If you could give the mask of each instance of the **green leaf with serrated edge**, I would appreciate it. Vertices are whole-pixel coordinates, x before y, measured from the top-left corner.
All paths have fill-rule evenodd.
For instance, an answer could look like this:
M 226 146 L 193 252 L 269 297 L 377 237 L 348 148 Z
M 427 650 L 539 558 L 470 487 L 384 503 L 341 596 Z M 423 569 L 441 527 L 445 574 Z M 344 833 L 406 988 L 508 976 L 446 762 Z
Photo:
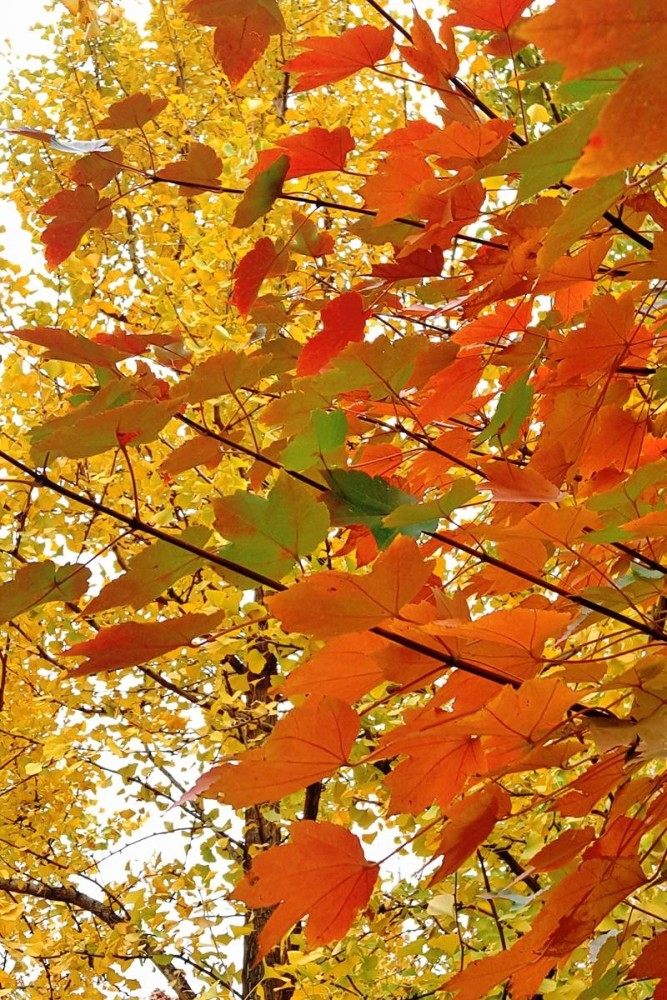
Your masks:
M 385 526 L 401 530 L 405 533 L 407 528 L 414 528 L 424 532 L 437 530 L 438 523 L 441 519 L 449 517 L 455 510 L 469 502 L 477 493 L 476 487 L 472 480 L 467 478 L 463 478 L 456 481 L 448 492 L 440 498 L 424 503 L 412 503 L 398 506 L 389 514 L 384 517 L 383 522 Z
M 547 270 L 579 239 L 586 233 L 593 224 L 598 221 L 605 211 L 619 199 L 625 188 L 625 173 L 622 171 L 599 180 L 591 186 L 579 191 L 571 197 L 562 213 L 548 232 L 537 258 L 541 270 Z
M 0 625 L 31 609 L 53 601 L 74 602 L 85 593 L 89 582 L 90 572 L 86 567 L 73 564 L 58 566 L 50 560 L 23 565 L 12 580 L 0 586 Z
M 293 471 L 302 471 L 322 464 L 322 456 L 329 456 L 344 444 L 347 434 L 347 419 L 342 411 L 328 412 L 316 409 L 311 415 L 310 424 L 303 433 L 296 436 L 282 452 L 282 461 L 285 467 Z
M 371 530 L 379 547 L 384 548 L 400 533 L 417 536 L 425 529 L 415 525 L 408 525 L 404 528 L 388 527 L 384 521 L 385 517 L 398 507 L 417 503 L 416 498 L 392 486 L 380 477 L 372 477 L 361 471 L 349 469 L 334 469 L 325 471 L 324 476 L 330 488 L 324 499 L 331 513 L 333 523 L 340 525 L 364 525 Z
M 500 161 L 484 169 L 480 175 L 486 177 L 518 173 L 522 174 L 517 196 L 517 203 L 524 201 L 561 180 L 575 164 L 587 140 L 594 128 L 604 103 L 604 98 L 592 99 L 586 107 L 533 142 L 516 150 Z
M 86 612 L 94 614 L 116 607 L 128 604 L 136 610 L 151 602 L 185 575 L 191 575 L 206 564 L 204 559 L 165 541 L 159 540 L 142 550 L 128 562 L 126 572 L 106 585 L 99 594 L 86 606 Z M 210 529 L 200 526 L 186 528 L 179 537 L 181 541 L 203 548 L 211 534 Z
M 485 429 L 473 439 L 472 443 L 475 447 L 487 440 L 497 439 L 503 446 L 508 446 L 515 441 L 520 431 L 521 425 L 530 413 L 534 389 L 526 383 L 529 376 L 525 375 L 516 381 L 504 392 L 500 396 L 494 413 Z
M 246 228 L 265 215 L 270 209 L 277 197 L 281 194 L 283 185 L 290 163 L 289 156 L 281 155 L 265 170 L 259 173 L 246 190 L 234 216 L 233 225 L 239 228 Z
M 300 558 L 310 555 L 325 538 L 329 525 L 329 517 L 325 506 L 317 500 L 314 490 L 284 473 L 280 473 L 273 488 L 265 499 L 242 490 L 214 502 L 216 530 L 230 542 L 219 551 L 225 558 L 278 580 L 290 572 Z

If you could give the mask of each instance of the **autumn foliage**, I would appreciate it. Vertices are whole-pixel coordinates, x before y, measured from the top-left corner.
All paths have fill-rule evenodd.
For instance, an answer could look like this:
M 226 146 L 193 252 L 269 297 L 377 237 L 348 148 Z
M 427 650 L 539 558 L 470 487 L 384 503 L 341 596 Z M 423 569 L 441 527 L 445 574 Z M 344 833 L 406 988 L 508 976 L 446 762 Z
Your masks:
M 43 253 L 39 290 L 8 263 L 0 494 L 5 515 L 0 593 L 3 734 L 6 861 L 0 861 L 0 922 L 23 920 L 6 932 L 5 995 L 104 997 L 150 960 L 181 1000 L 219 996 L 300 998 L 539 997 L 667 996 L 665 913 L 667 701 L 667 502 L 665 297 L 667 206 L 663 184 L 667 4 L 663 1 L 460 0 L 417 14 L 408 3 L 313 4 L 297 0 L 157 0 L 141 33 L 110 3 L 66 0 L 40 105 L 21 91 L 8 115 L 8 185 Z M 85 894 L 82 879 L 157 818 L 189 851 L 178 861 L 165 852 L 98 876 L 105 903 Z

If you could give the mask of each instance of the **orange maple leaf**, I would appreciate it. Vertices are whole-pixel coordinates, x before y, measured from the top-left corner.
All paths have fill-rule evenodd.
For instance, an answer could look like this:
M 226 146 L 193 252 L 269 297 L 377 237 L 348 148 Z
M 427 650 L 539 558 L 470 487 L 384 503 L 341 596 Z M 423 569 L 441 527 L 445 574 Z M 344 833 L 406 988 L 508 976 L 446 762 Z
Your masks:
M 234 807 L 238 808 L 278 799 L 332 774 L 346 762 L 359 730 L 359 718 L 350 706 L 336 698 L 311 696 L 300 706 L 278 721 L 263 745 L 240 755 L 236 761 L 222 763 L 201 776 L 187 795 L 188 799 L 198 795 L 218 796 Z
M 98 192 L 95 188 L 83 185 L 71 190 L 61 191 L 40 207 L 39 214 L 44 216 L 53 217 L 41 235 L 41 239 L 46 248 L 45 256 L 50 269 L 54 269 L 61 263 L 77 248 L 87 231 L 94 229 L 106 230 L 110 227 L 113 219 L 109 199 L 100 199 Z
M 301 92 L 326 84 L 335 83 L 363 69 L 372 67 L 388 55 L 393 43 L 393 30 L 390 26 L 382 30 L 367 24 L 346 30 L 340 36 L 314 36 L 299 44 L 308 50 L 287 61 L 282 68 L 287 72 L 300 74 L 300 78 L 291 90 Z
M 258 961 L 279 942 L 296 922 L 308 916 L 305 934 L 309 947 L 314 948 L 340 939 L 346 934 L 359 910 L 368 904 L 380 867 L 365 860 L 358 838 L 346 829 L 332 824 L 302 821 L 291 827 L 291 843 L 271 848 L 254 860 L 251 871 L 234 890 L 232 896 L 253 908 L 277 907 L 260 933 Z
M 273 615 L 280 619 L 287 631 L 298 631 L 319 638 L 327 638 L 373 627 L 398 615 L 401 609 L 412 600 L 430 577 L 432 562 L 424 560 L 416 543 L 405 536 L 399 536 L 376 560 L 370 573 L 363 575 L 338 571 L 328 571 L 315 574 L 268 599 L 267 603 Z

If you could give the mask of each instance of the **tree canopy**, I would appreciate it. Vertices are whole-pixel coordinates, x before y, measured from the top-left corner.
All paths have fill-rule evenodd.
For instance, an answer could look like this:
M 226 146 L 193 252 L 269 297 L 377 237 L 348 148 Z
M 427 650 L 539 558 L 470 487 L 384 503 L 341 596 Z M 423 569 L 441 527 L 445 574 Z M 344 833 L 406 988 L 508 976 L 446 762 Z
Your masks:
M 142 996 L 200 1000 L 495 998 L 667 998 L 666 861 L 667 384 L 665 314 L 667 204 L 663 181 L 667 0 L 553 0 L 450 0 L 433 9 L 395 0 L 151 0 L 147 24 L 137 27 L 116 0 L 56 0 L 47 57 L 27 62 L 4 95 L 5 186 L 33 237 L 40 264 L 25 274 L 5 248 L 0 433 L 0 930 L 0 996 L 24 1000 Z

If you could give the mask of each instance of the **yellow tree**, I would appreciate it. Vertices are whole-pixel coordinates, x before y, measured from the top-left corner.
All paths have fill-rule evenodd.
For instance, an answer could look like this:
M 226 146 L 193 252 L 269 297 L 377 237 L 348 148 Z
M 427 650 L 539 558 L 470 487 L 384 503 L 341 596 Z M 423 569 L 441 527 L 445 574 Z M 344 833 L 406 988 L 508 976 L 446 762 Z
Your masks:
M 664 969 L 664 624 L 665 482 L 662 345 L 664 219 L 661 108 L 665 4 L 613 1 L 604 12 L 567 0 L 536 13 L 525 0 L 456 0 L 437 13 L 401 5 L 219 0 L 156 0 L 141 32 L 112 3 L 65 0 L 47 65 L 16 79 L 6 104 L 9 189 L 43 251 L 50 275 L 37 289 L 9 263 L 2 307 L 8 322 L 3 372 L 2 697 L 2 987 L 11 997 L 137 995 L 138 963 L 155 967 L 178 997 L 427 997 L 444 988 L 464 999 L 490 995 L 645 996 Z

